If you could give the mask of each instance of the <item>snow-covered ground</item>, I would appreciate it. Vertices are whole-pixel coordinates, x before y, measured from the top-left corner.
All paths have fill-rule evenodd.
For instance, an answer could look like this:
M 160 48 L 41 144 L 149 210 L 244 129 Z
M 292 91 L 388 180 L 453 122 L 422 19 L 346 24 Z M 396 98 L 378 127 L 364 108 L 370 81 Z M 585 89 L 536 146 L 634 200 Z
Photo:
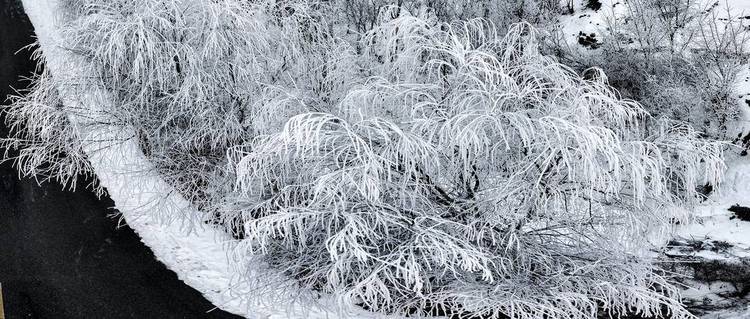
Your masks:
M 665 254 L 686 264 L 682 268 L 687 275 L 692 275 L 699 280 L 685 279 L 686 289 L 682 292 L 686 303 L 699 309 L 731 308 L 725 311 L 707 311 L 703 318 L 750 318 L 750 302 L 744 292 L 747 288 L 750 257 L 750 221 L 741 219 L 727 209 L 734 205 L 750 206 L 750 164 L 750 158 L 733 156 L 728 163 L 729 168 L 723 186 L 701 206 L 697 210 L 694 222 L 689 224 L 679 226 L 672 242 Z
M 750 318 L 750 307 L 740 307 L 742 308 L 726 310 L 719 311 L 702 316 L 703 319 L 746 319 Z
M 729 252 L 734 256 L 741 257 L 750 257 L 750 222 L 736 218 L 734 213 L 727 210 L 732 206 L 737 204 L 745 206 L 750 205 L 750 159 L 746 157 L 730 158 L 724 184 L 715 195 L 710 197 L 705 204 L 697 209 L 695 223 L 681 226 L 675 236 L 680 239 L 691 240 L 710 240 L 718 242 L 724 242 L 732 246 Z M 697 256 L 708 258 L 726 258 L 718 254 L 709 254 L 702 250 Z

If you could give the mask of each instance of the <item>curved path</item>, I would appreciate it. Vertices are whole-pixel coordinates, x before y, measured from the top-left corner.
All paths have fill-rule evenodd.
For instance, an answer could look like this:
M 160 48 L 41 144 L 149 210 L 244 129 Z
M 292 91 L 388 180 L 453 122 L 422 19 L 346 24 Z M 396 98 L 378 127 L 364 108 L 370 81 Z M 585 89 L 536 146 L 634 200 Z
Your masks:
M 136 234 L 126 224 L 119 227 L 117 219 L 109 217 L 113 203 L 108 199 L 98 199 L 92 194 L 84 190 L 73 192 L 64 191 L 58 184 L 48 183 L 39 186 L 31 179 L 18 179 L 16 171 L 7 163 L 0 166 L 0 281 L 2 285 L 6 314 L 8 318 L 204 318 L 240 318 L 218 310 L 196 291 L 180 281 L 174 273 L 158 262 Z M 30 74 L 34 66 L 27 51 L 15 52 L 32 41 L 33 29 L 20 10 L 9 10 L 12 0 L 0 0 L 0 102 L 10 91 L 9 86 L 22 87 L 17 77 Z M 0 125 L 0 136 L 5 136 L 6 128 Z

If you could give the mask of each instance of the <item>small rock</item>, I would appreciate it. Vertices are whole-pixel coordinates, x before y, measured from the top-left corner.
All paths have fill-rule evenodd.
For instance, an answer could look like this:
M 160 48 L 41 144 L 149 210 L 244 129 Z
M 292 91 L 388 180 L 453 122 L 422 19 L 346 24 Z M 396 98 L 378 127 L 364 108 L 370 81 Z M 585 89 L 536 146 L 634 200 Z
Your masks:
M 741 206 L 738 204 L 731 206 L 728 210 L 736 214 L 729 219 L 733 219 L 737 218 L 743 221 L 750 221 L 750 209 L 749 207 Z

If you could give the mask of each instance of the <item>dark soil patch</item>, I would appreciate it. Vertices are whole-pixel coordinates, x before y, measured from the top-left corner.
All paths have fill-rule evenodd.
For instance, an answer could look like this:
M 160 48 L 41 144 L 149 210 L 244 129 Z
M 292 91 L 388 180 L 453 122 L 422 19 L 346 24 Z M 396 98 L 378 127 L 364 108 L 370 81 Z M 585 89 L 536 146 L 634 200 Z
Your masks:
M 747 134 L 743 136 L 741 132 L 734 141 L 734 143 L 740 146 L 743 150 L 742 150 L 740 155 L 742 156 L 746 156 L 748 154 L 748 150 L 750 150 L 750 133 Z M 750 100 L 746 100 L 746 102 L 750 102 Z
M 710 183 L 706 183 L 706 184 L 697 187 L 696 190 L 698 193 L 701 201 L 705 201 L 713 192 L 714 191 L 714 187 Z
M 734 218 L 744 221 L 750 221 L 750 208 L 748 207 L 741 206 L 737 204 L 732 206 L 727 210 L 734 213 L 734 216 L 731 217 L 731 219 L 736 219 Z
M 602 6 L 602 3 L 598 0 L 587 0 L 585 7 L 593 10 L 596 11 L 600 10 Z
M 592 49 L 596 49 L 600 47 L 602 45 L 596 37 L 596 34 L 593 33 L 589 34 L 584 33 L 581 31 L 579 31 L 578 40 L 577 40 L 579 44 L 587 48 Z

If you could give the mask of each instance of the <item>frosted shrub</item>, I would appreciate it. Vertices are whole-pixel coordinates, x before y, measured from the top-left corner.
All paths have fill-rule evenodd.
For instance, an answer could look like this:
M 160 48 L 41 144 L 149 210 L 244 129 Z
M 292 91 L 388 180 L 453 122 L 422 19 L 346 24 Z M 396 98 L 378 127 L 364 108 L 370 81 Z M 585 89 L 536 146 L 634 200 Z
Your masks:
M 134 127 L 144 151 L 157 166 L 161 174 L 201 208 L 213 209 L 213 197 L 220 196 L 229 183 L 224 168 L 226 150 L 258 134 L 278 127 L 290 116 L 309 109 L 283 109 L 300 105 L 292 103 L 283 103 L 281 99 L 302 100 L 315 95 L 323 99 L 332 98 L 332 88 L 339 83 L 329 83 L 320 63 L 341 55 L 315 16 L 314 5 L 303 1 L 279 3 L 275 1 L 190 1 L 172 0 L 138 1 L 123 0 L 113 1 L 71 0 L 64 3 L 69 21 L 63 28 L 63 35 L 72 51 L 84 56 L 95 69 L 91 71 L 92 84 L 100 85 L 110 92 L 114 107 L 107 111 L 123 125 Z
M 417 12 L 421 10 L 428 10 L 436 17 L 444 22 L 482 18 L 489 21 L 504 30 L 511 24 L 523 20 L 534 23 L 542 24 L 552 22 L 561 14 L 561 3 L 557 0 L 531 0 L 509 1 L 481 0 L 338 0 L 335 6 L 340 9 L 348 24 L 353 30 L 362 33 L 373 29 L 377 24 L 382 10 L 392 7 L 401 7 L 410 12 Z
M 307 288 L 334 295 L 343 309 L 356 306 L 383 313 L 445 313 L 463 316 L 530 318 L 595 318 L 601 314 L 691 317 L 680 305 L 678 291 L 648 256 L 674 222 L 688 219 L 684 209 L 697 199 L 696 186 L 719 182 L 724 144 L 703 140 L 688 124 L 652 119 L 639 103 L 621 99 L 598 68 L 588 71 L 586 79 L 538 51 L 537 32 L 527 23 L 513 24 L 507 31 L 496 28 L 491 17 L 450 23 L 428 4 L 380 7 L 375 22 L 356 33 L 337 38 L 343 22 L 325 20 L 343 10 L 338 2 L 294 1 L 69 0 L 65 4 L 64 42 L 91 67 L 75 81 L 76 86 L 97 85 L 109 92 L 112 104 L 105 107 L 112 124 L 133 128 L 144 153 L 155 163 L 162 176 L 209 216 L 189 216 L 198 224 L 214 218 L 228 226 L 240 242 L 240 257 L 253 258 L 254 253 Z M 61 106 L 56 88 L 69 86 L 68 79 L 41 74 L 31 95 L 17 100 L 8 115 L 16 133 L 2 143 L 22 149 L 18 162 L 24 173 L 66 180 L 90 170 L 79 145 L 83 142 L 65 117 L 82 111 Z M 439 10 L 458 15 L 455 4 Z
M 638 100 L 652 116 L 676 119 L 687 122 L 714 139 L 727 139 L 731 134 L 731 121 L 737 118 L 739 110 L 733 91 L 734 76 L 739 70 L 739 60 L 728 62 L 726 66 L 733 65 L 732 69 L 722 77 L 715 73 L 707 73 L 715 68 L 707 64 L 703 57 L 676 57 L 643 58 L 628 50 L 611 50 L 611 48 L 603 48 L 599 55 L 589 59 L 581 68 L 595 65 L 607 70 L 611 84 L 625 97 Z
M 0 139 L 0 148 L 5 149 L 0 161 L 12 160 L 21 175 L 34 177 L 38 182 L 55 181 L 71 190 L 75 189 L 80 177 L 87 179 L 93 176 L 93 171 L 82 149 L 77 129 L 68 123 L 67 114 L 76 111 L 64 105 L 49 70 L 37 68 L 38 73 L 30 79 L 35 86 L 31 89 L 19 92 L 19 96 L 10 96 L 12 104 L 2 110 L 9 135 Z M 90 186 L 99 194 L 103 191 L 93 179 Z M 41 61 L 42 57 L 36 52 L 33 57 Z
M 659 131 L 645 136 L 640 127 L 648 116 L 637 103 L 622 100 L 609 88 L 602 72 L 586 81 L 552 59 L 539 54 L 534 30 L 526 24 L 515 24 L 504 38 L 497 35 L 494 27 L 480 20 L 448 25 L 403 14 L 368 31 L 364 37 L 375 75 L 361 85 L 354 86 L 330 112 L 308 112 L 292 117 L 279 132 L 259 136 L 250 143 L 229 152 L 237 174 L 235 209 L 241 212 L 245 227 L 245 246 L 252 253 L 264 254 L 271 264 L 284 270 L 305 286 L 336 295 L 344 306 L 361 305 L 373 311 L 402 313 L 447 309 L 448 313 L 489 317 L 538 318 L 596 318 L 600 311 L 617 316 L 632 312 L 645 316 L 691 317 L 679 304 L 677 291 L 646 257 L 650 237 L 669 229 L 671 219 L 685 219 L 676 206 L 694 201 L 696 185 L 717 181 L 722 169 L 722 144 L 702 141 L 689 126 L 661 121 Z

